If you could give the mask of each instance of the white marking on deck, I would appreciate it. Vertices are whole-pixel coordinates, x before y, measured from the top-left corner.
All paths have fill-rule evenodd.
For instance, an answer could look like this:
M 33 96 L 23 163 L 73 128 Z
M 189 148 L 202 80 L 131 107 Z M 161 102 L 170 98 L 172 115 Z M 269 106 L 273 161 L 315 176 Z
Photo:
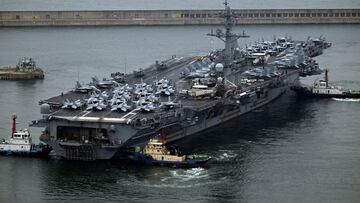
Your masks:
M 121 118 L 121 119 L 125 119 L 127 116 L 131 115 L 135 115 L 138 113 L 136 112 L 135 114 L 136 109 L 135 109 L 130 112 L 126 114 L 122 117 Z
M 225 81 L 229 83 L 235 87 L 237 87 L 237 85 L 236 85 L 230 81 L 226 79 Z
M 177 84 L 180 83 L 186 82 L 185 79 L 185 78 L 182 79 L 176 82 Z
M 180 80 L 176 82 L 176 86 L 174 86 L 178 89 L 180 87 L 180 83 L 185 83 L 186 82 L 185 79 L 187 78 L 184 78 L 180 79 Z M 183 86 L 182 85 L 182 87 L 183 87 Z
M 92 112 L 93 111 L 84 111 L 87 112 L 83 114 L 82 117 L 84 117 Z

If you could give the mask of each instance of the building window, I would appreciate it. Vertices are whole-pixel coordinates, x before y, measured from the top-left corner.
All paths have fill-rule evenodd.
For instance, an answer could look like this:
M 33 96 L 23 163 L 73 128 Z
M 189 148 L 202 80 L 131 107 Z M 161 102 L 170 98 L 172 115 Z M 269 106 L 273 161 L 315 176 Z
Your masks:
M 202 18 L 206 18 L 206 14 L 202 14 Z
M 16 15 L 16 19 L 20 19 L 20 16 L 18 15 Z
M 329 13 L 329 17 L 333 17 L 335 15 L 333 13 Z
M 295 13 L 294 15 L 295 17 L 299 17 L 299 13 Z
M 321 13 L 317 13 L 317 17 L 322 17 L 322 14 Z
M 301 17 L 305 17 L 305 13 L 301 13 L 300 15 Z
M 293 17 L 293 13 L 289 13 L 289 17 Z
M 256 12 L 254 15 L 255 18 L 258 18 L 259 16 L 258 12 L 257 14 Z
M 328 13 L 323 13 L 324 18 L 325 17 L 328 17 Z
M 283 17 L 288 17 L 288 13 L 283 13 Z
M 345 13 L 342 13 L 340 14 L 342 18 L 343 17 L 345 16 Z
M 266 13 L 266 17 L 270 17 L 270 13 Z
M 310 13 L 306 13 L 306 17 L 310 17 Z
M 196 16 L 194 14 L 190 14 L 190 18 L 194 18 Z
M 316 17 L 316 13 L 312 13 L 311 15 L 312 17 Z
M 335 17 L 339 17 L 339 13 L 335 13 Z
M 262 14 L 261 12 L 260 17 L 263 18 L 264 16 L 263 12 Z
M 208 18 L 211 18 L 212 16 L 212 14 L 208 14 Z
M 356 17 L 356 13 L 352 13 L 352 17 Z
M 346 13 L 346 16 L 349 17 L 350 17 L 350 13 Z
M 247 15 L 249 16 L 247 17 L 252 18 L 253 16 L 253 14 L 251 13 Z
M 274 13 L 272 13 L 272 17 L 276 17 L 276 14 Z
M 189 17 L 189 14 L 186 14 L 184 15 L 186 19 L 187 18 Z
M 46 16 L 46 19 L 50 19 L 50 15 L 48 13 Z
M 196 14 L 196 18 L 200 18 L 200 14 Z
M 277 17 L 281 18 L 279 17 L 282 17 L 281 13 L 279 13 L 278 12 Z
M 164 14 L 165 18 L 168 18 L 169 14 L 168 16 L 168 13 L 166 13 Z M 138 14 L 136 14 L 136 17 L 138 17 Z

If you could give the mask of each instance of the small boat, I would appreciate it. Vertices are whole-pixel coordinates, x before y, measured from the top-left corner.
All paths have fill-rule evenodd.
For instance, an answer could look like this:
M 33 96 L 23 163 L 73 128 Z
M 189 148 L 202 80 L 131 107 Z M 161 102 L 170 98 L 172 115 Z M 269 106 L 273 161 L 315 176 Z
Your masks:
M 129 158 L 134 161 L 140 163 L 148 165 L 168 166 L 176 168 L 186 168 L 205 167 L 211 158 L 211 157 L 203 155 L 180 155 L 175 147 L 170 150 L 166 147 L 165 143 L 165 139 L 158 138 L 150 139 L 150 140 L 143 150 L 140 149 L 140 147 L 136 147 L 133 152 L 129 152 Z
M 40 157 L 47 157 L 52 149 L 50 146 L 43 144 L 39 143 L 41 144 L 36 145 L 32 143 L 32 139 L 30 133 L 28 129 L 24 129 L 17 131 L 16 130 L 16 114 L 13 114 L 13 124 L 12 133 L 9 139 L 5 140 L 4 138 L 0 138 L 0 154 L 3 155 L 23 156 Z
M 348 89 L 344 90 L 339 87 L 336 87 L 329 84 L 328 74 L 328 70 L 326 68 L 325 73 L 325 80 L 323 80 L 315 81 L 313 86 L 309 87 L 305 86 L 295 86 L 291 87 L 292 90 L 296 92 L 299 96 L 309 97 L 322 98 L 343 98 L 341 99 L 350 98 L 360 98 L 360 91 L 355 91 Z

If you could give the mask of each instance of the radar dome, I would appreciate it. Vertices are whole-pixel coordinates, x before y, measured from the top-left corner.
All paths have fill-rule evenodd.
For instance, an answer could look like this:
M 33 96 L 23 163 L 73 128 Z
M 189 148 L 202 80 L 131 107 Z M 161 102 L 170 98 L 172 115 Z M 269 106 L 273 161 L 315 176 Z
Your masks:
M 49 114 L 50 112 L 50 105 L 46 103 L 45 103 L 41 105 L 40 109 L 40 113 L 43 114 Z
M 224 66 L 223 64 L 219 63 L 218 62 L 215 66 L 216 71 L 219 72 L 223 72 Z
M 223 64 L 219 63 L 217 63 L 215 67 L 218 68 L 223 68 L 224 67 Z

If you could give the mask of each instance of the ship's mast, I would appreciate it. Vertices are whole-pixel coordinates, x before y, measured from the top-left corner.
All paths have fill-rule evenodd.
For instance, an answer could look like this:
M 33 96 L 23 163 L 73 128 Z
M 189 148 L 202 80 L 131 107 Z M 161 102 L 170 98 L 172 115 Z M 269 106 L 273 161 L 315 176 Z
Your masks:
M 16 123 L 17 115 L 14 113 L 13 112 L 12 119 L 13 120 L 12 127 L 12 131 L 11 138 L 13 138 L 13 137 L 16 132 Z
M 213 36 L 218 38 L 224 42 L 225 44 L 225 49 L 224 53 L 225 57 L 225 67 L 231 66 L 230 65 L 234 58 L 234 52 L 235 50 L 238 46 L 237 39 L 250 37 L 243 32 L 242 34 L 238 34 L 232 33 L 232 29 L 234 24 L 234 20 L 235 16 L 228 4 L 227 0 L 225 0 L 224 5 L 225 5 L 225 9 L 219 16 L 225 19 L 224 23 L 225 29 L 225 33 L 223 33 L 223 31 L 219 29 L 217 29 L 216 33 L 211 32 L 207 35 L 209 36 Z
M 326 69 L 325 70 L 325 77 L 326 87 L 327 89 L 329 85 L 328 80 L 329 80 L 328 77 L 328 71 L 330 70 Z

